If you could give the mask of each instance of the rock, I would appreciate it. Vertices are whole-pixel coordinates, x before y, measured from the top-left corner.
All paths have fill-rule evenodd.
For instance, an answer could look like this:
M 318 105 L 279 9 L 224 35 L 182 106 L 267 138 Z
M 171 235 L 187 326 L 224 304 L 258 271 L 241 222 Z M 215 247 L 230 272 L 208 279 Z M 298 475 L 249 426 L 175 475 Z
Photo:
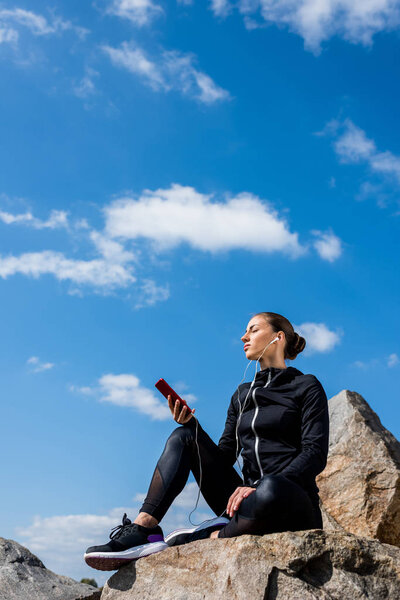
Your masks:
M 344 390 L 329 400 L 330 426 L 330 443 L 328 461 L 325 470 L 318 476 L 317 481 L 324 510 L 324 529 L 343 529 L 356 535 L 372 537 L 384 542 L 400 546 L 400 444 L 389 431 L 384 428 L 376 414 L 358 393 Z
M 101 591 L 91 586 L 77 582 L 69 577 L 58 575 L 47 569 L 41 561 L 26 548 L 14 541 L 5 539 L 0 537 L 0 600 L 99 600 Z
M 109 579 L 102 592 L 101 600 L 311 600 L 319 599 L 340 600 L 365 600 L 400 599 L 400 549 L 373 539 L 363 538 L 344 532 L 328 532 L 321 530 L 297 531 L 258 536 L 244 535 L 236 538 L 216 540 L 202 540 L 185 545 L 171 548 L 123 567 Z

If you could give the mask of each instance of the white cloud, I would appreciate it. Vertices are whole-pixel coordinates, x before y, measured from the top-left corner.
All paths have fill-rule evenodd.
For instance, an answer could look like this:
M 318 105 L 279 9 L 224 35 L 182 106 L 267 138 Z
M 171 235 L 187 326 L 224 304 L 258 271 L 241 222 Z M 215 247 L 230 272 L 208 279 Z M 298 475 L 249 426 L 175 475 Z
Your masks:
M 365 132 L 354 124 L 350 119 L 346 119 L 329 132 L 337 134 L 337 138 L 334 142 L 334 149 L 341 162 L 351 164 L 360 163 L 364 163 L 370 168 L 371 172 L 394 179 L 398 185 L 400 182 L 400 157 L 388 151 L 378 151 L 374 140 L 368 138 Z
M 387 361 L 387 366 L 389 367 L 393 367 L 399 364 L 400 360 L 397 354 L 395 353 L 393 353 L 389 355 Z
M 296 258 L 308 252 L 308 247 L 300 244 L 298 233 L 290 231 L 287 221 L 267 202 L 250 193 L 244 192 L 232 197 L 227 194 L 221 199 L 215 199 L 212 194 L 201 194 L 192 187 L 172 184 L 170 188 L 144 191 L 137 199 L 131 196 L 118 199 L 103 208 L 105 226 L 103 231 L 92 230 L 85 219 L 69 221 L 66 212 L 53 210 L 45 221 L 38 218 L 28 211 L 19 215 L 0 210 L 0 221 L 10 226 L 18 224 L 41 230 L 65 227 L 69 232 L 94 245 L 95 253 L 87 259 L 69 258 L 62 251 L 45 250 L 25 253 L 18 255 L 0 255 L 0 278 L 6 279 L 17 274 L 35 278 L 47 275 L 74 284 L 68 293 L 80 295 L 90 287 L 94 292 L 106 294 L 118 289 L 124 289 L 136 283 L 134 290 L 134 308 L 154 305 L 171 297 L 169 283 L 161 284 L 146 276 L 138 281 L 134 272 L 140 268 L 143 253 L 149 250 L 149 244 L 140 247 L 140 241 L 149 240 L 153 252 L 160 253 L 187 244 L 197 250 L 213 253 L 241 250 L 260 252 L 280 252 L 292 258 Z M 340 241 L 332 234 L 314 232 L 320 239 L 314 244 L 323 259 L 333 260 L 339 255 Z M 136 242 L 134 252 L 128 245 Z
M 38 36 L 50 35 L 67 30 L 73 30 L 81 37 L 87 34 L 87 30 L 81 27 L 74 26 L 71 22 L 62 19 L 58 17 L 54 17 L 50 20 L 39 14 L 20 8 L 15 8 L 11 9 L 0 9 L 0 23 L 12 23 L 29 29 L 32 34 Z
M 359 192 L 356 196 L 356 200 L 363 201 L 368 198 L 372 197 L 377 199 L 378 203 L 382 206 L 384 205 L 387 197 L 382 184 L 375 184 L 368 181 L 364 181 L 360 186 Z
M 371 45 L 375 34 L 396 29 L 400 22 L 400 0 L 238 0 L 235 5 L 243 16 L 247 28 L 252 29 L 261 26 L 249 16 L 261 16 L 266 23 L 285 27 L 299 35 L 304 39 L 305 47 L 316 54 L 320 52 L 321 43 L 335 36 L 339 37 L 354 44 Z M 229 0 L 210 0 L 210 8 L 217 17 L 224 17 L 231 12 L 232 6 Z
M 342 253 L 342 243 L 340 239 L 330 231 L 326 232 L 315 230 L 311 232 L 317 238 L 313 244 L 318 253 L 322 259 L 332 262 L 339 258 Z
M 367 138 L 365 132 L 356 126 L 349 118 L 344 121 L 344 130 L 340 137 L 335 141 L 334 146 L 336 152 L 342 162 L 351 163 L 355 163 L 367 160 L 376 152 L 375 143 L 371 140 Z
M 40 252 L 23 253 L 19 256 L 0 256 L 0 277 L 4 279 L 16 274 L 21 274 L 29 277 L 36 278 L 48 274 L 52 275 L 60 281 L 69 281 L 78 285 L 88 285 L 103 291 L 116 288 L 128 286 L 136 280 L 132 273 L 131 267 L 101 259 L 95 259 L 86 261 L 66 258 L 62 253 L 47 250 Z
M 198 250 L 216 252 L 240 249 L 263 252 L 282 252 L 294 257 L 300 256 L 306 250 L 298 243 L 298 233 L 291 233 L 285 220 L 268 203 L 249 193 L 241 193 L 222 202 L 211 202 L 212 195 L 201 194 L 191 187 L 174 184 L 168 189 L 147 190 L 136 200 L 128 196 L 115 201 L 105 209 L 106 221 L 106 231 L 109 236 L 124 239 L 146 238 L 152 241 L 158 251 L 176 247 L 185 242 Z
M 54 229 L 68 226 L 68 212 L 57 210 L 52 210 L 48 219 L 44 221 L 35 217 L 29 212 L 16 215 L 0 210 L 0 221 L 6 224 L 19 224 L 28 225 L 36 229 Z
M 99 73 L 93 69 L 88 67 L 84 76 L 73 88 L 73 91 L 76 96 L 84 100 L 96 94 L 97 92 L 95 82 L 95 78 L 99 77 Z
M 110 575 L 95 571 L 86 566 L 83 560 L 83 555 L 87 547 L 107 543 L 111 529 L 122 522 L 122 515 L 126 512 L 129 518 L 134 522 L 146 494 L 139 493 L 135 495 L 133 505 L 114 508 L 102 515 L 92 514 L 60 515 L 45 517 L 36 515 L 30 525 L 16 528 L 16 540 L 26 546 L 41 559 L 48 568 L 58 573 L 72 577 L 79 581 L 83 577 L 94 577 L 99 585 L 103 585 Z M 187 514 L 195 505 L 198 487 L 196 483 L 189 482 L 181 493 L 176 499 L 160 524 L 165 535 L 179 527 L 191 527 Z M 192 521 L 197 523 L 215 516 L 211 511 L 201 495 L 198 510 L 192 517 Z
M 143 50 L 135 46 L 131 43 L 123 42 L 120 48 L 115 48 L 108 46 L 103 46 L 103 50 L 115 65 L 125 68 L 132 73 L 140 76 L 144 78 L 147 84 L 155 90 L 163 89 L 167 90 L 170 89 L 162 74 L 161 70 L 156 63 L 147 58 Z
M 8 27 L 1 27 L 0 25 L 0 44 L 3 43 L 8 43 L 15 44 L 18 40 L 19 36 L 17 31 L 15 29 Z
M 133 408 L 141 413 L 151 417 L 152 420 L 168 420 L 172 418 L 166 399 L 155 389 L 150 389 L 142 386 L 138 377 L 133 374 L 104 374 L 98 381 L 96 385 L 79 387 L 80 386 L 70 386 L 70 391 L 97 398 L 100 402 L 108 402 L 121 407 Z M 176 389 L 188 403 L 197 401 L 196 395 L 188 393 L 181 393 L 188 388 L 183 382 L 176 383 Z
M 322 353 L 331 351 L 335 346 L 339 344 L 343 333 L 340 330 L 336 331 L 332 331 L 323 323 L 306 322 L 299 325 L 294 326 L 296 332 L 306 339 L 306 347 L 305 351 L 308 354 L 322 352 Z
M 47 517 L 35 516 L 32 523 L 28 526 L 16 528 L 16 540 L 26 546 L 43 561 L 46 567 L 58 573 L 72 577 L 79 581 L 84 576 L 95 577 L 98 584 L 102 585 L 109 576 L 103 576 L 87 567 L 83 559 L 83 555 L 87 547 L 91 545 L 106 543 L 111 529 L 121 522 L 122 514 L 133 507 L 110 510 L 108 514 L 102 515 L 89 514 L 65 515 L 59 515 Z
M 40 361 L 39 357 L 33 356 L 27 360 L 27 364 L 32 366 L 32 372 L 37 373 L 45 371 L 52 369 L 55 365 L 54 363 Z
M 107 11 L 109 13 L 129 20 L 137 26 L 143 26 L 148 24 L 155 18 L 164 12 L 161 6 L 151 1 L 153 0 L 113 0 Z
M 156 303 L 167 300 L 170 296 L 170 291 L 168 285 L 164 286 L 160 286 L 156 284 L 153 280 L 149 279 L 144 279 L 139 287 L 139 292 L 138 299 L 136 303 L 135 308 L 141 308 L 147 306 L 154 306 Z
M 135 262 L 136 260 L 134 253 L 125 249 L 122 244 L 112 239 L 97 231 L 90 231 L 90 238 L 100 255 L 109 262 L 113 264 L 120 264 L 122 265 L 128 263 Z
M 210 2 L 210 6 L 212 11 L 216 16 L 221 17 L 226 17 L 232 10 L 232 5 L 229 0 L 211 0 Z
M 83 219 L 74 224 L 75 229 L 83 232 L 83 236 L 93 244 L 97 255 L 94 259 L 87 260 L 68 258 L 63 253 L 50 250 L 45 250 L 38 252 L 28 252 L 18 256 L 8 255 L 0 255 L 0 278 L 6 279 L 12 275 L 19 274 L 34 278 L 46 275 L 52 275 L 60 281 L 68 281 L 79 287 L 71 290 L 71 293 L 81 293 L 80 286 L 90 286 L 98 292 L 106 293 L 118 288 L 125 288 L 137 281 L 133 273 L 133 266 L 137 261 L 136 255 L 132 252 L 125 249 L 118 241 L 111 239 L 99 232 L 90 229 L 87 221 Z M 41 220 L 33 216 L 31 212 L 16 214 L 0 211 L 0 220 L 8 225 L 25 225 L 39 230 L 48 229 L 65 228 L 70 230 L 67 213 L 63 211 L 52 210 L 47 220 Z
M 380 368 L 380 369 L 384 366 L 391 368 L 399 364 L 400 360 L 396 353 L 392 353 L 384 359 L 372 358 L 366 361 L 357 360 L 352 363 L 352 365 L 360 369 L 364 370 L 368 370 L 374 368 Z
M 196 59 L 193 54 L 184 54 L 177 51 L 169 51 L 163 50 L 160 55 L 152 58 L 147 56 L 144 50 L 131 42 L 123 42 L 119 48 L 114 48 L 110 46 L 103 46 L 102 49 L 116 66 L 121 67 L 138 76 L 155 91 L 167 91 L 176 90 L 203 103 L 208 104 L 226 100 L 230 98 L 229 92 L 220 87 L 206 74 L 198 70 L 194 65 Z
M 92 394 L 98 397 L 101 402 L 108 402 L 123 407 L 133 408 L 155 420 L 166 420 L 172 418 L 166 400 L 162 399 L 157 391 L 141 386 L 139 378 L 132 374 L 105 374 L 99 380 L 97 385 L 93 387 L 86 386 L 84 389 L 86 395 Z M 81 391 L 78 387 L 74 389 Z

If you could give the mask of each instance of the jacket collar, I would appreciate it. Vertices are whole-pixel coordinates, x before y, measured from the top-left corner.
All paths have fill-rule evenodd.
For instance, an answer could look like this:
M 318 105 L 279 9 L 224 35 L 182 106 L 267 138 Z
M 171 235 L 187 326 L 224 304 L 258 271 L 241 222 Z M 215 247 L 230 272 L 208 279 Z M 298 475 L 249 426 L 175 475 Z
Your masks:
M 267 381 L 270 373 L 271 375 L 271 380 L 278 378 L 290 379 L 297 375 L 302 375 L 303 373 L 297 369 L 291 366 L 284 368 L 268 367 L 258 372 L 256 376 L 256 381 Z

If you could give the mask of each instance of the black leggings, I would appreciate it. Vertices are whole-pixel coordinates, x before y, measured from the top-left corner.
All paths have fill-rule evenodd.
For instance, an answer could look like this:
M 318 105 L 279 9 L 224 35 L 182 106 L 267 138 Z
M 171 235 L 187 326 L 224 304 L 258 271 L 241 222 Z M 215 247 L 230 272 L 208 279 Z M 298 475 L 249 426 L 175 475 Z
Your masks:
M 268 533 L 309 529 L 322 527 L 320 512 L 314 509 L 309 496 L 300 486 L 281 475 L 264 476 L 254 493 L 243 499 L 238 510 L 227 524 L 219 531 L 219 537 L 232 537 L 244 534 L 262 535 Z M 167 441 L 163 452 L 156 466 L 147 495 L 140 510 L 153 516 L 158 522 L 162 519 L 175 498 L 183 490 L 191 470 L 197 482 L 200 486 L 200 471 L 195 429 L 187 426 L 180 426 L 173 431 Z M 233 467 L 227 463 L 218 447 L 199 425 L 198 430 L 198 441 L 202 471 L 201 491 L 207 503 L 217 516 L 229 517 L 225 512 L 229 498 L 238 486 L 243 486 L 242 479 Z

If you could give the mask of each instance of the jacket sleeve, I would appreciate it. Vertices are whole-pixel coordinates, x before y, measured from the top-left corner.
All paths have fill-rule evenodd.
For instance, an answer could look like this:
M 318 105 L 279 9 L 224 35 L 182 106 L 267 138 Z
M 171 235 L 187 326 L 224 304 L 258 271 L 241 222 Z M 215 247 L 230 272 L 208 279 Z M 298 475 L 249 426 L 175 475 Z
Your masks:
M 228 409 L 226 421 L 224 430 L 218 444 L 221 451 L 228 464 L 232 466 L 235 462 L 236 458 L 236 449 L 239 454 L 241 448 L 239 440 L 239 446 L 237 450 L 236 432 L 237 412 L 234 402 L 235 393 L 231 399 Z
M 329 421 L 328 404 L 326 394 L 321 384 L 317 378 L 313 377 L 313 382 L 307 390 L 304 395 L 301 407 L 301 449 L 299 453 L 285 469 L 280 474 L 292 479 L 304 482 L 314 479 L 326 466 L 329 444 Z

